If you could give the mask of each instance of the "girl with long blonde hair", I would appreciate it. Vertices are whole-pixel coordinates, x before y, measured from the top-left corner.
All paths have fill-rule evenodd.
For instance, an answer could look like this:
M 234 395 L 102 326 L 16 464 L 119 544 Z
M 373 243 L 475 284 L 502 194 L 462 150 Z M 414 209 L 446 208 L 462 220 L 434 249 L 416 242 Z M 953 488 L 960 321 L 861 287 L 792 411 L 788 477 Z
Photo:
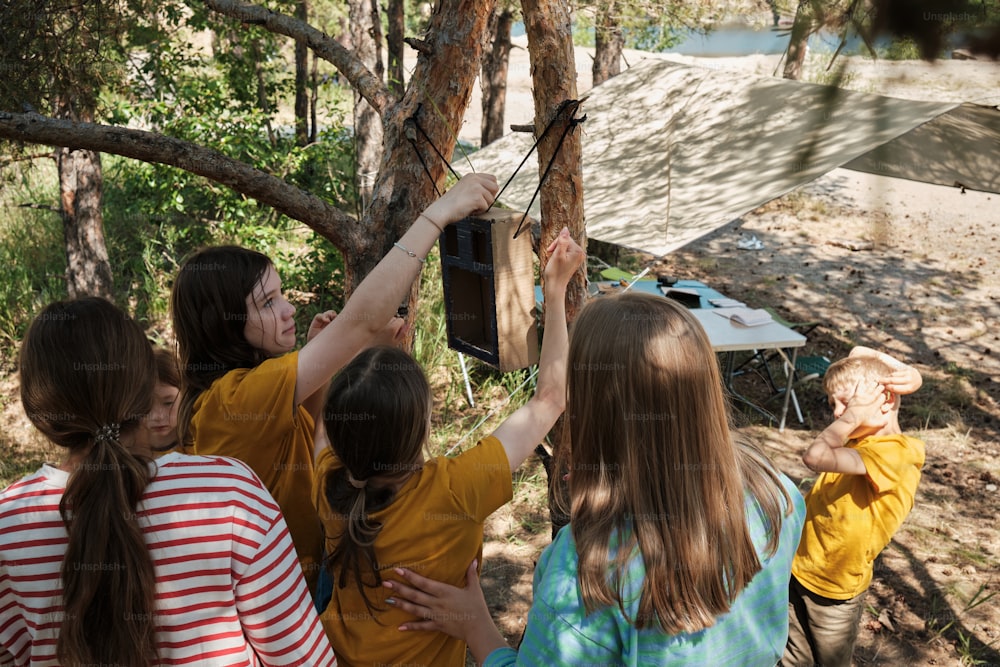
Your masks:
M 684 307 L 657 296 L 627 293 L 616 297 L 598 297 L 581 311 L 571 333 L 568 382 L 568 440 L 556 453 L 562 469 L 569 469 L 570 523 L 543 553 L 536 569 L 533 605 L 519 653 L 508 647 L 493 625 L 474 570 L 469 568 L 465 590 L 441 584 L 400 568 L 397 573 L 407 582 L 387 581 L 396 605 L 423 620 L 403 624 L 405 630 L 437 629 L 466 639 L 477 661 L 490 665 L 669 664 L 774 665 L 782 654 L 787 633 L 787 591 L 791 562 L 803 524 L 804 502 L 795 487 L 749 440 L 733 430 L 716 357 L 702 327 Z

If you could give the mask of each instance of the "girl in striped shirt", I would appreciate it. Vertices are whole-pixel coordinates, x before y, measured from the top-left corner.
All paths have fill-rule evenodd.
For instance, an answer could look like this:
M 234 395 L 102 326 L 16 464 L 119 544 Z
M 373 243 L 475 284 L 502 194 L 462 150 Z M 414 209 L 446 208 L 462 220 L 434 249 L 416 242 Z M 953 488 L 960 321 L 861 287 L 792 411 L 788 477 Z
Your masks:
M 336 659 L 313 609 L 282 514 L 258 478 L 243 464 L 230 458 L 186 456 L 173 451 L 153 462 L 149 446 L 136 438 L 142 419 L 150 410 L 156 373 L 153 352 L 140 327 L 109 302 L 94 297 L 50 304 L 31 323 L 20 352 L 21 400 L 28 417 L 44 436 L 66 451 L 60 466 L 47 465 L 0 492 L 0 665 L 48 666 L 97 664 L 142 667 L 157 665 L 336 665 Z

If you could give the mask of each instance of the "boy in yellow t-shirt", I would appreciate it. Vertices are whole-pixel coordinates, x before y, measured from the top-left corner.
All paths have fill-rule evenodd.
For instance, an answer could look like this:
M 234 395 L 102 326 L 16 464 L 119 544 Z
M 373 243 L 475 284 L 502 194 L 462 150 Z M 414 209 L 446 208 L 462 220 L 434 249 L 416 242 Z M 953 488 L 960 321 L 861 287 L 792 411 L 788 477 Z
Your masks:
M 789 634 L 782 666 L 849 667 L 866 593 L 873 577 L 873 563 L 911 511 L 925 456 L 923 441 L 902 434 L 898 422 L 899 394 L 915 392 L 922 382 L 918 371 L 888 356 L 865 347 L 856 347 L 847 358 L 830 365 L 823 383 L 836 419 L 811 444 L 802 459 L 809 468 L 821 474 L 806 498 L 807 515 L 801 539 L 793 564 L 789 593 Z

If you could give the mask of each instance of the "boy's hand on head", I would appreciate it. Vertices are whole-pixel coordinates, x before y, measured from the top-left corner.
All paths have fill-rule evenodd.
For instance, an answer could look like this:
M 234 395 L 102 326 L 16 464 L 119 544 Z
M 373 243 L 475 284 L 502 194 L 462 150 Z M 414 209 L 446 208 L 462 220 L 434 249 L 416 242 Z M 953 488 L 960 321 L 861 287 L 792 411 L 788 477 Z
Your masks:
M 916 369 L 910 366 L 905 366 L 895 370 L 888 376 L 880 379 L 881 384 L 887 389 L 898 394 L 910 394 L 918 390 L 922 384 L 922 377 Z
M 307 333 L 307 342 L 311 341 L 314 337 L 335 319 L 337 315 L 337 311 L 329 310 L 314 316 Z
M 922 386 L 922 376 L 916 368 L 908 365 L 892 356 L 868 347 L 859 345 L 851 349 L 848 357 L 870 357 L 878 359 L 892 367 L 893 371 L 890 375 L 880 379 L 881 384 L 891 391 L 898 394 L 912 394 Z
M 856 428 L 879 428 L 885 425 L 887 421 L 887 411 L 882 409 L 890 397 L 890 392 L 883 384 L 874 381 L 866 382 L 862 380 L 858 382 L 852 397 L 848 400 L 845 412 L 840 419 L 854 424 Z
M 423 212 L 437 226 L 445 226 L 472 214 L 485 211 L 492 204 L 499 189 L 496 177 L 490 174 L 467 174 L 457 183 Z
M 564 288 L 585 259 L 585 252 L 570 235 L 568 228 L 564 227 L 548 247 L 549 257 L 544 273 L 547 285 L 550 281 L 555 286 Z

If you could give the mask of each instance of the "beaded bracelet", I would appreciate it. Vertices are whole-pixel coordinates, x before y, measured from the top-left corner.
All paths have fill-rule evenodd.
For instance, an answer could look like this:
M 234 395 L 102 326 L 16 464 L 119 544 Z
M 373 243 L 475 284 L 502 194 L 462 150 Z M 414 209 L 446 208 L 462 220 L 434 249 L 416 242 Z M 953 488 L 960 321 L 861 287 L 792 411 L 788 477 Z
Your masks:
M 422 264 L 426 263 L 426 259 L 418 256 L 417 254 L 401 245 L 399 242 L 394 242 L 393 246 L 404 252 L 411 257 L 415 258 Z

